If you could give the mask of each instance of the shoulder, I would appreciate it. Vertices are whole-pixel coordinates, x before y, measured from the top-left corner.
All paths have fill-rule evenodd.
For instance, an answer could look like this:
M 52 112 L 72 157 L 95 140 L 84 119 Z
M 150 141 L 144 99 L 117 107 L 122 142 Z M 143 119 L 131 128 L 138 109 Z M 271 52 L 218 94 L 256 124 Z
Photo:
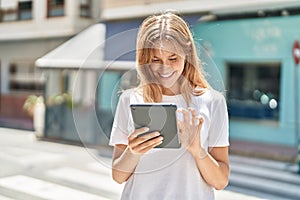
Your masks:
M 197 102 L 202 102 L 208 104 L 213 104 L 221 102 L 225 102 L 225 98 L 224 94 L 218 91 L 211 88 L 209 89 L 207 89 L 202 95 L 198 96 L 194 96 L 193 99 Z
M 119 101 L 125 103 L 129 104 L 132 100 L 133 99 L 137 98 L 137 97 L 141 96 L 140 92 L 138 88 L 134 88 L 130 89 L 124 90 L 121 92 L 120 99 Z
M 212 102 L 216 102 L 225 101 L 225 94 L 213 89 L 210 89 L 207 91 L 208 99 L 209 97 Z

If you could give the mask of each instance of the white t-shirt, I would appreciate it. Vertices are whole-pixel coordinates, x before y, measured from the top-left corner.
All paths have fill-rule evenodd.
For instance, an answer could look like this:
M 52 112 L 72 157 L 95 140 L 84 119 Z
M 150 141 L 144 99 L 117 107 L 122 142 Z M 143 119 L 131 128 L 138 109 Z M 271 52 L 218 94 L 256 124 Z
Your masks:
M 142 156 L 134 172 L 126 183 L 122 196 L 123 200 L 176 200 L 193 200 L 197 199 L 206 200 L 214 200 L 214 194 L 213 188 L 207 184 L 200 174 L 194 159 L 188 151 L 183 148 L 175 149 L 154 148 Z M 202 96 L 193 96 L 189 107 L 193 107 L 203 117 L 204 121 L 201 131 L 201 140 L 202 146 L 208 150 L 208 147 L 220 147 L 229 146 L 228 117 L 227 108 L 224 96 L 217 92 L 212 90 L 207 90 Z M 131 89 L 124 92 L 120 97 L 115 116 L 109 145 L 122 144 L 128 145 L 128 137 L 134 130 L 134 126 L 129 105 L 132 104 L 144 103 L 143 98 L 135 89 Z M 163 102 L 176 104 L 178 108 L 188 108 L 182 95 L 176 95 L 174 96 L 163 96 Z

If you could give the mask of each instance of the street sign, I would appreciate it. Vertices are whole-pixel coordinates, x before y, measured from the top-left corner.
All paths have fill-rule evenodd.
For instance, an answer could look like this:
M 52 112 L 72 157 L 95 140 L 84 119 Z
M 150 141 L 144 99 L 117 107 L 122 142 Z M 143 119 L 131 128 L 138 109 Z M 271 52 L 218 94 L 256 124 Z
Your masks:
M 299 65 L 300 59 L 300 45 L 298 40 L 295 40 L 293 44 L 293 47 L 292 52 L 294 61 L 297 67 L 298 63 Z

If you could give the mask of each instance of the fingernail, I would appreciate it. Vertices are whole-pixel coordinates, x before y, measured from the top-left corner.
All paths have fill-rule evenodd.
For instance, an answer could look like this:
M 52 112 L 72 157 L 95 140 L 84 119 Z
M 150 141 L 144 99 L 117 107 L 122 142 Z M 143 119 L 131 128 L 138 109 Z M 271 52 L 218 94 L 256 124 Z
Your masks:
M 177 118 L 179 121 L 183 121 L 183 114 L 181 112 L 177 112 Z
M 178 108 L 177 111 L 180 112 L 184 109 L 181 108 Z
M 188 110 L 192 111 L 190 110 L 196 110 L 192 107 L 188 107 Z
M 149 131 L 149 129 L 150 128 L 146 127 L 145 126 L 144 131 Z
M 155 132 L 154 134 L 155 136 L 159 136 L 161 134 L 159 132 Z
M 199 120 L 199 124 L 202 124 L 203 123 L 203 119 L 202 116 Z

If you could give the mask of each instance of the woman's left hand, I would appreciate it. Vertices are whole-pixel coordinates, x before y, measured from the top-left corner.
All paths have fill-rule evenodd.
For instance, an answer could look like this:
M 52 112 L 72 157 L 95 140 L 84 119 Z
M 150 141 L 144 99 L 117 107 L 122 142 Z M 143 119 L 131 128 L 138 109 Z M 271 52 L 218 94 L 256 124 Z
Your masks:
M 192 108 L 184 109 L 181 108 L 176 111 L 183 115 L 183 120 L 178 119 L 179 136 L 181 143 L 181 145 L 187 149 L 192 155 L 196 155 L 203 151 L 203 149 L 201 145 L 200 133 L 203 122 L 203 118 L 198 115 L 195 109 Z

